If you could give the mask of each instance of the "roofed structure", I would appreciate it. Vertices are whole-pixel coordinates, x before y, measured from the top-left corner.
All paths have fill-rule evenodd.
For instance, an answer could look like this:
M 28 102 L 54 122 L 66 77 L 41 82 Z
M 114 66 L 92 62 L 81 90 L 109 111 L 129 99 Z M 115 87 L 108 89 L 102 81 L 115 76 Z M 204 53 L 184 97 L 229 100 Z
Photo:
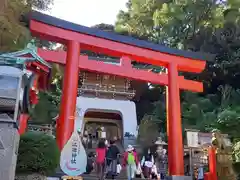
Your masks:
M 41 89 L 45 89 L 48 87 L 49 77 L 51 70 L 51 65 L 39 56 L 38 55 L 36 51 L 36 47 L 30 43 L 25 49 L 20 51 L 8 53 L 4 53 L 0 55 L 0 65 L 7 65 L 17 67 L 21 69 L 26 71 L 27 74 L 34 72 L 37 76 L 37 81 L 34 82 L 37 83 L 38 81 L 38 88 Z

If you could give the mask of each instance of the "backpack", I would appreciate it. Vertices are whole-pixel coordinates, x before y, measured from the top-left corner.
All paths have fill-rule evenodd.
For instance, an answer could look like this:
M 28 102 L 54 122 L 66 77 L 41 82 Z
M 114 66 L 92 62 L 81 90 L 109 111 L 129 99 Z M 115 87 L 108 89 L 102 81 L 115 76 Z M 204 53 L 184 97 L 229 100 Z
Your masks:
M 134 153 L 128 153 L 127 162 L 130 166 L 131 165 L 135 163 L 135 158 L 133 154 Z

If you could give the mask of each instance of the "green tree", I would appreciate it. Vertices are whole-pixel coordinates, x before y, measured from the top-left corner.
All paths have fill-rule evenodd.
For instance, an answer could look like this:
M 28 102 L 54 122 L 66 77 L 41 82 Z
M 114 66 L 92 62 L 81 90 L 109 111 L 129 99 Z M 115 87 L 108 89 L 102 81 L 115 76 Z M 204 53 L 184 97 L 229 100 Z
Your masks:
M 0 4 L 1 5 L 0 12 L 0 52 L 7 51 L 13 51 L 18 50 L 24 48 L 31 38 L 29 31 L 25 26 L 25 25 L 21 20 L 24 15 L 29 12 L 33 8 L 43 10 L 47 10 L 52 3 L 54 1 L 50 0 L 26 0 L 28 1 L 20 0 L 3 0 Z
M 177 48 L 195 51 L 201 51 L 216 54 L 216 58 L 214 62 L 208 63 L 206 70 L 199 76 L 184 74 L 188 78 L 204 81 L 205 85 L 205 92 L 200 95 L 186 92 L 182 94 L 182 109 L 183 123 L 184 127 L 196 127 L 202 130 L 209 130 L 215 127 L 220 127 L 228 108 L 234 108 L 232 106 L 223 108 L 223 96 L 219 88 L 220 85 L 224 86 L 228 84 L 234 88 L 239 88 L 238 83 L 233 82 L 238 79 L 239 65 L 238 67 L 240 46 L 239 45 L 239 11 L 235 11 L 240 7 L 239 1 L 234 0 L 222 1 L 202 0 L 204 1 L 180 0 L 164 0 L 160 1 L 152 0 L 130 0 L 127 4 L 127 12 L 120 11 L 116 25 L 115 30 L 119 32 L 127 32 L 130 34 L 136 34 L 141 37 L 146 35 L 148 40 L 168 46 Z M 154 114 L 155 118 L 164 123 L 164 107 L 160 105 L 162 100 L 159 98 L 152 111 L 144 113 Z M 145 93 L 146 97 L 141 98 L 148 99 L 148 93 Z M 159 89 L 159 86 L 154 87 Z
M 127 4 L 128 9 L 127 12 L 121 11 L 119 13 L 115 28 L 117 32 L 127 32 L 130 34 L 136 34 L 140 37 L 147 36 L 148 40 L 168 46 L 183 49 L 206 52 L 216 54 L 216 61 L 208 63 L 206 71 L 199 76 L 192 75 L 187 77 L 195 79 L 199 79 L 205 82 L 207 90 L 211 93 L 211 89 L 213 86 L 213 91 L 217 91 L 218 86 L 222 84 L 229 84 L 236 88 L 236 83 L 233 82 L 238 79 L 239 59 L 239 12 L 238 10 L 240 6 L 237 0 L 218 1 L 206 0 L 199 1 L 185 0 L 163 0 L 159 1 L 155 0 L 130 0 Z
M 207 95 L 206 97 L 202 97 L 195 93 L 187 92 L 186 91 L 183 95 L 182 106 L 182 119 L 184 128 L 189 128 L 198 129 L 202 131 L 207 131 L 211 130 L 212 126 L 212 124 L 216 121 L 217 117 L 217 110 L 219 106 L 218 103 L 216 95 L 212 94 Z
M 130 0 L 127 4 L 128 10 L 127 12 L 121 11 L 118 16 L 118 20 L 116 23 L 116 29 L 119 31 L 126 31 L 130 33 L 138 34 L 140 36 L 148 36 L 149 39 L 158 43 L 163 43 L 173 47 L 179 47 L 184 48 L 186 40 L 192 37 L 203 27 L 210 26 L 208 27 L 220 26 L 222 19 L 221 12 L 223 12 L 223 6 L 221 2 L 217 1 L 205 0 L 201 1 L 181 0 L 160 0 L 162 1 L 154 0 Z

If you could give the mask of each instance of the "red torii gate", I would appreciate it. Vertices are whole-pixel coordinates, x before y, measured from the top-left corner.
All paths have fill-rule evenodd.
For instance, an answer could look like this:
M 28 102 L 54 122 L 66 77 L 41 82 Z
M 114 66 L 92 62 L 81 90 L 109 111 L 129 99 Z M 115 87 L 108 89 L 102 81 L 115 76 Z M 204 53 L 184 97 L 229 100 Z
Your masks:
M 78 85 L 79 68 L 91 71 L 95 71 L 109 74 L 113 74 L 134 79 L 160 84 L 168 86 L 168 129 L 168 143 L 169 165 L 169 171 L 170 175 L 180 176 L 184 176 L 183 147 L 181 117 L 179 89 L 183 89 L 200 92 L 204 89 L 202 83 L 188 80 L 178 76 L 178 71 L 193 72 L 198 73 L 204 70 L 206 62 L 202 60 L 208 60 L 213 58 L 202 54 L 177 50 L 154 44 L 144 41 L 137 40 L 132 38 L 85 27 L 36 12 L 32 12 L 30 19 L 30 30 L 34 36 L 61 43 L 67 45 L 67 52 L 55 52 L 39 50 L 40 54 L 46 61 L 66 64 L 65 70 L 62 99 L 59 119 L 57 123 L 57 139 L 60 149 L 62 149 L 72 134 L 74 126 L 74 119 L 70 118 L 75 115 L 77 91 Z M 106 64 L 100 62 L 88 61 L 88 57 L 84 56 L 80 56 L 80 50 L 91 50 L 97 52 L 104 53 L 109 55 L 121 57 L 123 60 L 123 66 L 117 66 Z M 130 65 L 130 59 L 145 63 L 167 67 L 168 69 L 168 74 L 156 74 L 134 69 Z

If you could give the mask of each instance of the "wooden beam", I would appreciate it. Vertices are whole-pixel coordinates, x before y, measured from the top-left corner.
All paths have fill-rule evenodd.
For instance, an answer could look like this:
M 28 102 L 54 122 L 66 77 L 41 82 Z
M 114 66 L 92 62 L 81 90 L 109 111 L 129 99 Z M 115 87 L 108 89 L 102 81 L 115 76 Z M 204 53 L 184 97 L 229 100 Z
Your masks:
M 89 61 L 88 56 L 81 55 L 80 57 L 79 64 L 79 68 L 87 71 L 107 74 L 111 74 L 135 80 L 150 82 L 154 84 L 167 85 L 168 85 L 168 78 L 167 74 L 158 74 L 151 72 L 146 71 L 132 68 L 131 65 L 128 60 L 124 60 L 122 66 L 107 64 L 106 63 L 94 60 L 90 60 Z M 38 51 L 39 56 L 40 56 L 46 61 L 50 63 L 56 63 L 64 65 L 66 64 L 66 52 L 64 51 L 54 51 L 46 50 L 39 48 Z M 196 92 L 202 92 L 203 90 L 203 84 L 200 82 L 190 80 L 186 80 L 183 76 L 179 76 L 179 83 L 180 89 L 193 91 Z
M 75 41 L 80 43 L 81 49 L 88 50 L 101 53 L 119 57 L 126 56 L 139 62 L 156 65 L 157 66 L 162 66 L 167 67 L 169 63 L 173 62 L 177 64 L 178 71 L 192 72 L 196 72 L 198 73 L 203 71 L 207 62 L 200 60 L 194 60 L 192 59 L 155 51 L 126 44 L 121 43 L 101 38 L 79 33 L 62 28 L 57 27 L 47 24 L 33 20 L 31 20 L 30 25 L 30 29 L 33 35 L 45 39 L 66 44 L 69 41 Z

